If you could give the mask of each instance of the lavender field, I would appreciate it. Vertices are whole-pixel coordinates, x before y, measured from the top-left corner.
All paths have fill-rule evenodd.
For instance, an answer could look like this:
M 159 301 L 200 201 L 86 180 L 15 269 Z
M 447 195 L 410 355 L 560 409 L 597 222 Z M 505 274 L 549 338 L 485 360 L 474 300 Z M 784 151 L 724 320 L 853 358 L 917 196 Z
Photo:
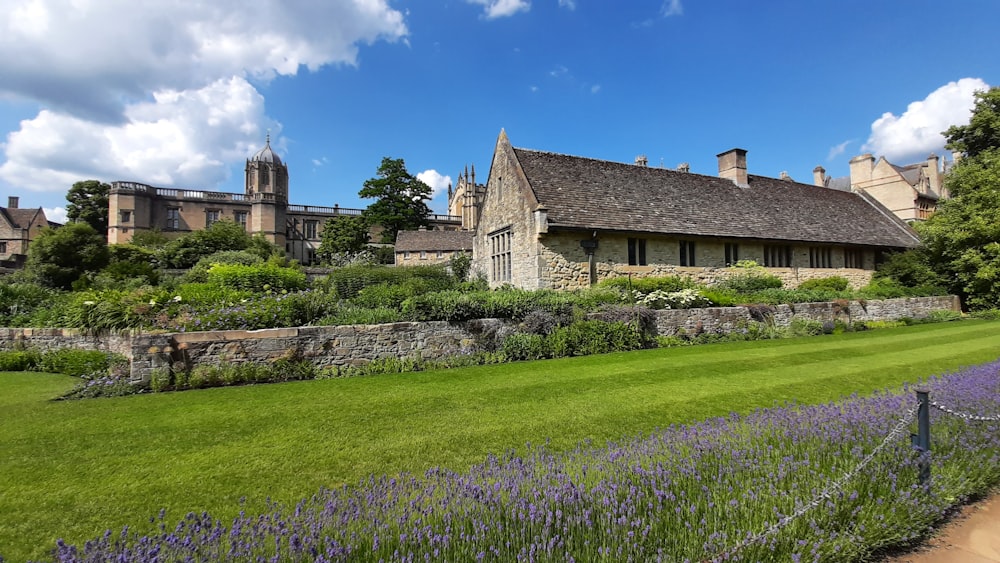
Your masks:
M 552 453 L 543 445 L 531 446 L 526 454 L 493 456 L 463 473 L 434 468 L 421 475 L 369 478 L 351 486 L 321 491 L 292 507 L 273 506 L 263 514 L 244 514 L 232 521 L 220 521 L 207 514 L 190 514 L 180 522 L 160 521 L 106 534 L 83 545 L 56 545 L 57 561 L 693 561 L 858 561 L 885 547 L 912 543 L 952 507 L 1000 482 L 1000 423 L 968 420 L 932 408 L 932 478 L 928 488 L 918 485 L 918 454 L 910 444 L 916 401 L 912 388 L 814 406 L 787 405 L 668 428 L 604 447 L 581 446 L 569 453 Z M 1000 413 L 1000 361 L 937 376 L 924 383 L 934 402 L 987 419 Z

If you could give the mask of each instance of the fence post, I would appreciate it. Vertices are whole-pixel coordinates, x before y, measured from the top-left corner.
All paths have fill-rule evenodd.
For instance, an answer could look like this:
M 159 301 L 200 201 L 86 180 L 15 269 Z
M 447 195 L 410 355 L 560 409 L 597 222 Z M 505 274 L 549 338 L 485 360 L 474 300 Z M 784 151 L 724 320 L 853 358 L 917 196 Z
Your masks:
M 917 389 L 916 393 L 919 405 L 917 415 L 918 429 L 918 433 L 911 437 L 913 445 L 921 452 L 921 460 L 919 466 L 919 482 L 921 486 L 926 487 L 929 485 L 930 475 L 930 460 L 927 454 L 930 450 L 930 431 L 929 412 L 930 408 L 929 393 L 926 389 Z

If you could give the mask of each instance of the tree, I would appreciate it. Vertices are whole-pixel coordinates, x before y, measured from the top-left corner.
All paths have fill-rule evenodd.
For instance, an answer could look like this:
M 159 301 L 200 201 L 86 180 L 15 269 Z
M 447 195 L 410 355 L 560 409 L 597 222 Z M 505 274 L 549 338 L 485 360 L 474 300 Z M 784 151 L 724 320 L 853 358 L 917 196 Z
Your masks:
M 222 220 L 213 223 L 210 227 L 204 230 L 191 232 L 171 241 L 164 247 L 162 262 L 166 267 L 175 268 L 191 268 L 202 258 L 220 251 L 235 250 L 244 250 L 252 246 L 252 238 L 241 225 L 229 220 Z
M 372 225 L 379 225 L 383 229 L 381 239 L 383 243 L 393 244 L 399 230 L 411 230 L 428 225 L 429 208 L 425 202 L 430 199 L 432 188 L 407 172 L 403 159 L 394 159 L 384 157 L 377 171 L 379 176 L 366 180 L 358 195 L 363 198 L 378 198 L 364 212 L 365 219 Z
M 961 152 L 964 156 L 973 158 L 988 150 L 1000 148 L 1000 87 L 994 87 L 987 91 L 975 92 L 976 101 L 972 113 L 969 124 L 950 127 L 944 134 L 948 140 L 946 147 L 951 150 Z
M 949 281 L 949 290 L 963 297 L 967 307 L 977 309 L 1000 307 L 1000 147 L 981 151 L 976 157 L 964 159 L 957 164 L 946 180 L 949 189 L 955 196 L 941 203 L 936 211 L 925 223 L 917 225 L 930 266 L 943 278 Z
M 108 224 L 109 195 L 110 185 L 97 180 L 88 180 L 74 183 L 68 192 L 66 198 L 68 202 L 67 209 L 67 216 L 69 220 L 76 222 L 83 222 L 91 226 L 94 230 L 107 236 Z
M 321 237 L 321 243 L 317 251 L 317 257 L 324 263 L 332 263 L 336 255 L 352 255 L 364 251 L 367 247 L 369 240 L 369 228 L 366 220 L 361 216 L 342 216 L 326 220 Z
M 946 185 L 953 196 L 940 204 L 936 212 L 925 222 L 917 226 L 930 267 L 949 284 L 949 289 L 962 297 L 968 309 L 1000 308 L 1000 87 L 976 94 L 977 101 L 968 125 L 950 127 L 945 133 L 949 148 L 964 152 L 965 157 L 958 162 L 947 177 Z
M 85 222 L 68 224 L 55 229 L 45 228 L 30 245 L 27 262 L 25 268 L 40 284 L 50 287 L 62 289 L 70 289 L 73 283 L 86 273 L 99 271 L 109 263 L 109 253 L 104 233 L 100 233 Z

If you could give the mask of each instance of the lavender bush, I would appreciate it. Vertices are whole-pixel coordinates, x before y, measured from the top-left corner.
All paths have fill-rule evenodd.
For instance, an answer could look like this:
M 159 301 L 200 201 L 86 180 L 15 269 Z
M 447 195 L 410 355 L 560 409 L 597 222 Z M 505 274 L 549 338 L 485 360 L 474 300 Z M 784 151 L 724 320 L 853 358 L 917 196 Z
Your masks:
M 868 397 L 850 397 L 838 403 L 814 406 L 785 405 L 666 429 L 603 447 L 582 446 L 565 454 L 531 446 L 523 456 L 512 452 L 490 458 L 465 473 L 432 468 L 423 475 L 370 478 L 354 486 L 320 492 L 290 508 L 273 505 L 265 515 L 242 514 L 228 525 L 205 514 L 191 514 L 172 527 L 161 512 L 157 530 L 108 533 L 79 547 L 59 542 L 53 553 L 57 561 L 594 561 L 855 561 L 883 547 L 908 543 L 921 535 L 952 506 L 1000 481 L 1000 425 L 995 422 L 974 422 L 932 410 L 932 480 L 928 488 L 917 484 L 917 456 L 904 432 L 885 442 L 892 428 L 914 411 L 916 400 L 911 389 Z M 1000 361 L 925 381 L 935 402 L 973 414 L 989 417 L 1000 412 Z

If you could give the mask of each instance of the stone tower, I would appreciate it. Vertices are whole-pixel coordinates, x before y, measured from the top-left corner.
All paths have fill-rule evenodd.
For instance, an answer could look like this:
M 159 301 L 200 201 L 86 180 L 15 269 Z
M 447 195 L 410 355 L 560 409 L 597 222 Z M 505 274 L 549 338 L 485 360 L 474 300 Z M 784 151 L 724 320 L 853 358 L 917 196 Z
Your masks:
M 475 230 L 477 226 L 479 211 L 485 192 L 486 186 L 475 182 L 475 169 L 473 164 L 471 174 L 468 167 L 458 175 L 458 181 L 454 190 L 449 189 L 449 215 L 462 216 L 462 230 Z
M 262 232 L 268 239 L 281 248 L 285 248 L 286 238 L 286 216 L 288 201 L 288 187 L 289 179 L 287 167 L 270 146 L 270 137 L 268 133 L 265 147 L 260 150 L 246 163 L 245 189 L 246 197 L 253 203 L 249 228 L 253 232 Z

